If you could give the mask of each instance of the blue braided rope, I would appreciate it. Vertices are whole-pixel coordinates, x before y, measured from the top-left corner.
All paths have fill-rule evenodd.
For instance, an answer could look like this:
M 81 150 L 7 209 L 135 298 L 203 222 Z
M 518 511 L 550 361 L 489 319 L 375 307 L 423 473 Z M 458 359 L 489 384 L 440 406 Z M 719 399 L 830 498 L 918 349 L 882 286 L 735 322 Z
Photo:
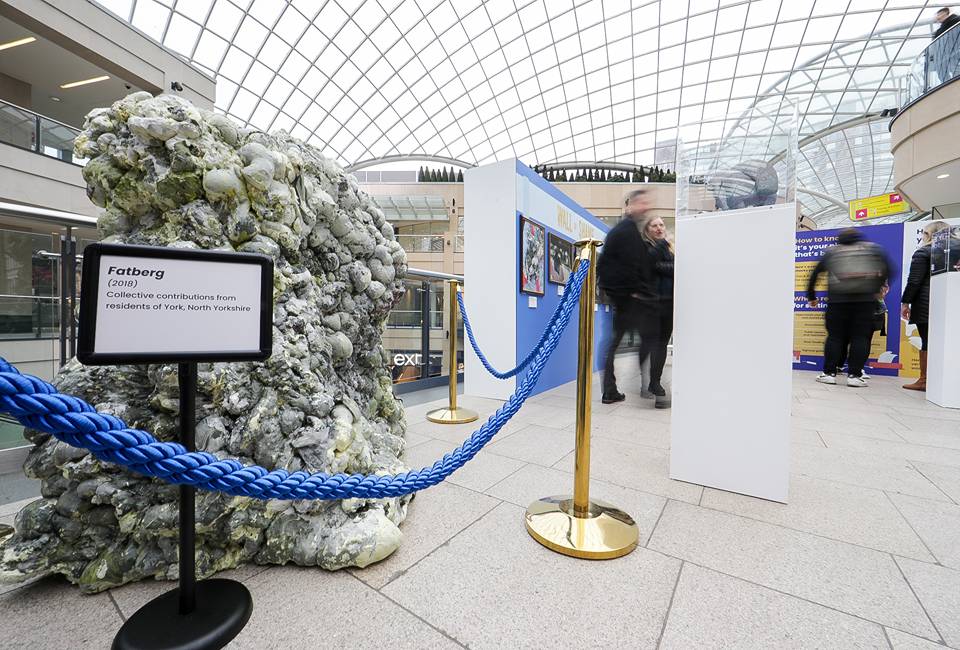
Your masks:
M 545 343 L 553 327 L 562 314 L 571 298 L 570 286 L 568 286 L 564 293 L 540 339 L 523 360 L 515 367 L 508 371 L 498 371 L 489 361 L 481 350 L 475 336 L 465 308 L 462 293 L 457 292 L 457 300 L 461 317 L 464 324 L 464 328 L 472 347 L 484 368 L 493 376 L 499 379 L 508 379 L 520 373 L 533 361 L 538 351 Z
M 395 475 L 359 475 L 295 472 L 279 469 L 271 471 L 257 465 L 245 465 L 236 459 L 220 459 L 208 452 L 189 452 L 179 443 L 158 441 L 148 432 L 129 428 L 120 418 L 98 412 L 83 399 L 59 393 L 54 386 L 36 377 L 24 374 L 0 357 L 0 411 L 14 415 L 24 426 L 48 433 L 71 446 L 88 449 L 97 459 L 119 465 L 140 474 L 161 479 L 169 483 L 193 485 L 199 489 L 262 499 L 315 499 L 384 498 L 405 495 L 438 484 L 471 459 L 521 407 L 532 391 L 571 317 L 581 291 L 589 263 L 583 260 L 568 288 L 571 299 L 551 327 L 549 333 L 514 395 L 459 447 L 428 467 Z

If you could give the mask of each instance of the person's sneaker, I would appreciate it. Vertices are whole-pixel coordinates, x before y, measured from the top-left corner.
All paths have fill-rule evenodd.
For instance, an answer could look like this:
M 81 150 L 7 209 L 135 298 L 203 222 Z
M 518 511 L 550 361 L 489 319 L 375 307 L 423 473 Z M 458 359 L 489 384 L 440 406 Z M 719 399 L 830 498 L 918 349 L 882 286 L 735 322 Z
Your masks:
M 615 392 L 611 393 L 604 393 L 601 400 L 603 404 L 611 404 L 624 401 L 626 397 L 625 395 L 619 392 Z
M 865 380 L 869 380 L 870 378 L 868 374 L 865 371 L 861 373 L 861 378 Z
M 837 376 L 825 373 L 821 373 L 816 379 L 817 382 L 825 384 L 834 385 L 836 384 L 836 377 Z
M 646 399 L 653 399 L 657 396 L 647 388 L 641 388 L 640 397 Z
M 864 387 L 868 386 L 867 381 L 862 377 L 848 376 L 847 381 L 847 387 Z
M 648 387 L 649 392 L 656 397 L 662 397 L 666 396 L 666 392 L 662 385 L 658 383 L 651 383 Z

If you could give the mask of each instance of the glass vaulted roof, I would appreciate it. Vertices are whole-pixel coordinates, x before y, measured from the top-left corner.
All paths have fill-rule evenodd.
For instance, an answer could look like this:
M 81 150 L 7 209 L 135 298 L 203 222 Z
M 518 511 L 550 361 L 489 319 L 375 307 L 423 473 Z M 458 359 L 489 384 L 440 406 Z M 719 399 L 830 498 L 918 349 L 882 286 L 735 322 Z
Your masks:
M 898 104 L 899 79 L 907 74 L 910 61 L 930 39 L 932 17 L 939 4 L 910 0 L 407 0 L 96 0 L 100 4 L 217 78 L 217 108 L 243 123 L 262 129 L 286 129 L 348 165 L 396 156 L 445 158 L 472 165 L 516 156 L 529 163 L 606 161 L 672 167 L 681 126 L 695 123 L 709 140 L 737 127 L 740 116 L 751 114 L 751 128 L 765 129 L 757 114 L 768 113 L 770 125 L 783 113 L 784 101 L 799 112 L 801 142 L 814 139 L 802 149 L 798 172 L 800 185 L 842 200 L 890 189 L 889 149 L 884 122 L 858 126 L 856 132 L 815 139 L 817 134 Z M 800 193 L 806 211 L 827 218 L 841 210 L 836 204 Z

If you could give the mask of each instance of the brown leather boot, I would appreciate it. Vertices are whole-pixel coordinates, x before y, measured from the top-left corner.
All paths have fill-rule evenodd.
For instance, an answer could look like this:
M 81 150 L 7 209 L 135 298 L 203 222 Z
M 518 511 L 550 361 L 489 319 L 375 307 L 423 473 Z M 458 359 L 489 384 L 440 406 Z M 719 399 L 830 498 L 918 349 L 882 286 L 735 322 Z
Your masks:
M 920 376 L 914 383 L 905 385 L 902 387 L 908 390 L 926 391 L 927 365 L 928 351 L 920 351 Z

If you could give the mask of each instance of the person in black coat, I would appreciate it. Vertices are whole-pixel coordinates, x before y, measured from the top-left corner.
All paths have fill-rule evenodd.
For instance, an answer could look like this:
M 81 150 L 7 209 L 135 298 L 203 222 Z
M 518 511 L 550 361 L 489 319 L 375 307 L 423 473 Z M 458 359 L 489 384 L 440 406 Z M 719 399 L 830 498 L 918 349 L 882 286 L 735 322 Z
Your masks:
M 901 317 L 916 326 L 921 339 L 920 362 L 920 376 L 915 382 L 902 386 L 907 390 L 926 391 L 929 319 L 930 284 L 932 261 L 932 243 L 936 233 L 949 229 L 950 225 L 942 221 L 932 221 L 923 228 L 921 244 L 912 255 L 908 277 L 901 299 Z
M 662 373 L 666 362 L 668 345 L 673 331 L 674 267 L 674 255 L 673 248 L 667 237 L 666 227 L 661 217 L 646 216 L 640 225 L 641 234 L 647 246 L 657 278 L 658 299 L 657 308 L 658 325 L 657 330 L 658 336 L 651 349 L 651 367 L 649 384 L 645 387 L 652 396 L 663 397 L 667 394 L 661 383 Z
M 937 78 L 928 80 L 930 87 L 945 83 L 959 74 L 958 65 L 960 61 L 960 28 L 953 29 L 960 21 L 960 17 L 950 12 L 949 8 L 944 7 L 937 12 L 935 19 L 939 26 L 933 36 L 933 43 L 928 47 L 927 54 L 929 61 L 936 72 Z
M 650 250 L 642 236 L 638 224 L 644 217 L 648 206 L 646 190 L 635 190 L 626 196 L 623 219 L 607 234 L 598 262 L 598 280 L 600 289 L 610 297 L 614 308 L 613 331 L 608 341 L 605 357 L 602 402 L 606 404 L 622 401 L 626 398 L 618 389 L 614 369 L 615 353 L 627 331 L 639 331 L 641 339 L 638 362 L 642 365 L 659 337 L 658 326 L 659 279 Z

